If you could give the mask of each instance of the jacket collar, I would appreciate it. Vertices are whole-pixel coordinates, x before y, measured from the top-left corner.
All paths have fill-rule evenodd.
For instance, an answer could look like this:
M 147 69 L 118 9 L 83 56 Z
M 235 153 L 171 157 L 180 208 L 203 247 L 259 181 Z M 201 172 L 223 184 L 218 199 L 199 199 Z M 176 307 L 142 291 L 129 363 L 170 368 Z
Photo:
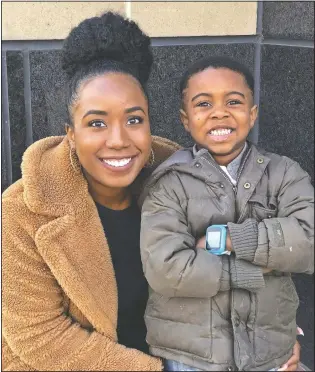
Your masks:
M 55 217 L 71 214 L 79 214 L 91 201 L 88 197 L 88 185 L 82 173 L 76 173 L 71 165 L 69 154 L 70 154 L 70 148 L 68 140 L 66 136 L 59 137 L 48 137 L 35 143 L 27 149 L 23 157 L 21 168 L 24 187 L 24 199 L 27 206 L 32 212 Z

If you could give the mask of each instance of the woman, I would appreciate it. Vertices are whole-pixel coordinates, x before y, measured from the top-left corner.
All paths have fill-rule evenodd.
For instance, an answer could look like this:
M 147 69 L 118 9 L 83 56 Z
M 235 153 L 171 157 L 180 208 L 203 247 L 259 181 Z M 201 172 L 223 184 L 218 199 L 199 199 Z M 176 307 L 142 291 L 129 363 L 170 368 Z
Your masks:
M 180 147 L 176 143 L 153 136 L 152 151 L 147 97 L 145 88 L 152 62 L 149 38 L 133 22 L 125 20 L 119 15 L 108 12 L 102 16 L 86 20 L 72 30 L 65 42 L 62 53 L 63 66 L 69 77 L 68 109 L 69 119 L 65 137 L 52 137 L 39 141 L 28 148 L 22 162 L 22 178 L 3 193 L 3 353 L 2 370 L 162 370 L 162 361 L 147 354 L 143 316 L 147 297 L 147 287 L 142 270 L 139 247 L 140 212 L 135 202 L 147 173 Z M 298 343 L 296 353 L 288 362 L 295 369 L 299 358 Z

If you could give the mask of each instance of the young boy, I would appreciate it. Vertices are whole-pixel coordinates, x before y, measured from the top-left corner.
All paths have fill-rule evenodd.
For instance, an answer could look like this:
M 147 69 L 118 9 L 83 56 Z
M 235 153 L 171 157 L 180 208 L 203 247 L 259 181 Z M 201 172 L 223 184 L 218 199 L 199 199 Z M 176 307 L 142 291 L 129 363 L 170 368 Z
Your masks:
M 155 170 L 142 195 L 145 199 L 142 210 L 141 251 L 144 272 L 150 286 L 150 294 L 145 317 L 148 332 L 147 338 L 152 354 L 166 359 L 165 370 L 204 370 L 211 371 L 234 370 L 263 371 L 280 368 L 291 356 L 296 337 L 296 314 L 299 301 L 290 273 L 313 273 L 314 193 L 308 174 L 295 162 L 289 158 L 264 151 L 246 140 L 257 116 L 257 108 L 253 100 L 253 76 L 243 65 L 224 57 L 202 59 L 189 68 L 181 82 L 182 102 L 181 121 L 196 143 L 192 148 L 180 150 Z

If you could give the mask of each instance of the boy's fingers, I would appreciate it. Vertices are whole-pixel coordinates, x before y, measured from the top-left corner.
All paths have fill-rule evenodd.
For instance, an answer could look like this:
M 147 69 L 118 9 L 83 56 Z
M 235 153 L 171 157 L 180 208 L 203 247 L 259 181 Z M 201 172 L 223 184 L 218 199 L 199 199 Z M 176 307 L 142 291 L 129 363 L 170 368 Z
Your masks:
M 288 367 L 286 363 L 285 365 L 281 366 L 282 367 L 277 370 L 279 371 L 287 371 L 287 369 Z
M 304 336 L 304 334 L 303 330 L 299 327 L 297 327 L 297 335 L 301 335 Z

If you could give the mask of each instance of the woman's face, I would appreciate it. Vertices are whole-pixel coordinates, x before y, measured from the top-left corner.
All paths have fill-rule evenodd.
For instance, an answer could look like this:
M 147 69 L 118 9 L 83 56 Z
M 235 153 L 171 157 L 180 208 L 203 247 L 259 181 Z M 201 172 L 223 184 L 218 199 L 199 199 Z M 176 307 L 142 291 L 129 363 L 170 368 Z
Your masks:
M 138 82 L 132 76 L 122 73 L 105 73 L 104 75 L 94 78 L 83 84 L 79 90 L 79 97 L 75 105 L 72 109 L 73 127 L 68 127 L 67 134 L 69 139 L 75 149 L 90 186 L 95 189 L 102 190 L 114 188 L 118 189 L 127 187 L 133 182 L 149 158 L 151 147 L 151 137 L 148 110 L 148 102 Z

